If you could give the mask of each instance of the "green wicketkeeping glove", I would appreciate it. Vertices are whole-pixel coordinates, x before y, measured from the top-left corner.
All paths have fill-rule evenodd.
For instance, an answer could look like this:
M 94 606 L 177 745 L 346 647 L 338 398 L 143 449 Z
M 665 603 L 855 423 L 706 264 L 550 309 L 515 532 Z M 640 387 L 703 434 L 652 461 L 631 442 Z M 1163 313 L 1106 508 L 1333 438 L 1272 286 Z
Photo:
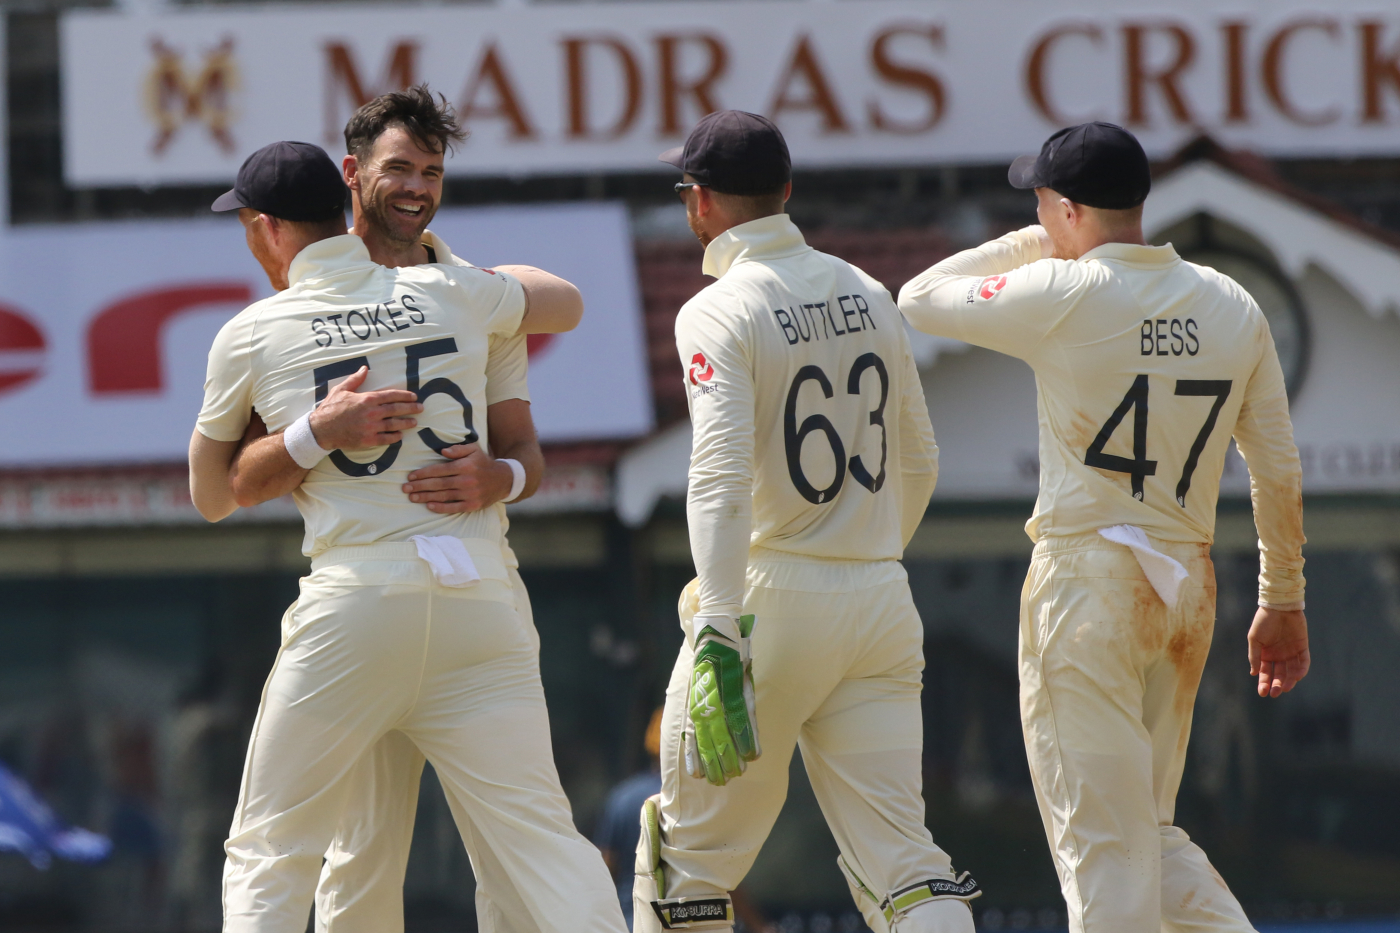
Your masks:
M 755 711 L 750 642 L 754 621 L 754 615 L 743 615 L 738 620 L 715 616 L 695 618 L 696 644 L 689 696 L 690 727 L 685 732 L 685 754 L 687 771 L 693 776 L 706 778 L 711 784 L 722 785 L 744 773 L 748 761 L 756 760 L 761 754 Z

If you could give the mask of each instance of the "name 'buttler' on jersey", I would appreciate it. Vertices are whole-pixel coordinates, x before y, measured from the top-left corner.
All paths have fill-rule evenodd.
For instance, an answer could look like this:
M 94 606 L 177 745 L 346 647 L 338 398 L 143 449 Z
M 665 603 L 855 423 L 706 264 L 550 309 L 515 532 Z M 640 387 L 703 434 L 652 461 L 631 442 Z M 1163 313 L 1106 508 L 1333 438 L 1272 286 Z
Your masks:
M 335 383 L 367 364 L 370 370 L 360 392 L 402 387 L 417 392 L 425 410 L 399 443 L 349 454 L 335 450 L 312 469 L 293 495 L 307 525 L 303 551 L 313 557 L 330 547 L 406 540 L 417 533 L 501 541 L 505 525 L 501 505 L 466 514 L 438 514 L 410 503 L 400 487 L 410 472 L 442 460 L 440 450 L 457 443 L 477 442 L 489 450 L 485 408 L 502 397 L 526 398 L 524 340 L 514 337 L 525 312 L 525 295 L 519 280 L 502 273 L 455 264 L 420 265 L 392 269 L 373 263 L 360 237 L 349 235 L 320 240 L 300 252 L 289 269 L 290 288 L 245 308 L 222 328 L 212 346 L 198 431 L 216 441 L 240 440 L 254 409 L 272 432 L 281 431 L 320 402 Z M 492 359 L 494 345 L 512 348 L 498 363 Z M 494 376 L 488 396 L 488 368 Z M 502 396 L 503 385 L 515 390 Z
M 699 583 L 699 615 L 740 615 L 751 546 L 802 557 L 835 560 L 897 560 L 923 516 L 936 479 L 937 453 L 918 374 L 899 312 L 885 288 L 856 267 L 810 248 L 787 215 L 775 215 L 736 226 L 713 240 L 705 251 L 704 272 L 719 278 L 682 306 L 675 329 L 694 432 L 687 507 Z
M 1236 282 L 1215 270 L 1182 260 L 1172 247 L 1106 243 L 1074 261 L 1045 258 L 1039 228 L 1030 227 L 954 255 L 904 285 L 899 306 L 919 331 L 958 339 L 1026 360 L 1036 375 L 1040 432 L 1040 488 L 1028 533 L 1032 538 L 1089 533 L 1106 526 L 1129 523 L 1164 541 L 1212 543 L 1220 480 L 1232 435 L 1248 466 L 1261 554 L 1260 602 L 1279 609 L 1302 608 L 1301 468 L 1293 437 L 1284 379 L 1266 319 L 1253 298 Z

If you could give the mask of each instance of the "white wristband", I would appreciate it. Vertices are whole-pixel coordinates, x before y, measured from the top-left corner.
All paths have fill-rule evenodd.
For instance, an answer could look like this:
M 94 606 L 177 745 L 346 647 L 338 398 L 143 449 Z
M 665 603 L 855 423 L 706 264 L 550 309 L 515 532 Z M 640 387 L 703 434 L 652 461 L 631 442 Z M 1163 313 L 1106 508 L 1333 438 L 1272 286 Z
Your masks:
M 305 469 L 314 468 L 330 452 L 320 447 L 310 427 L 309 413 L 297 419 L 284 433 L 284 444 L 288 453 L 299 466 Z
M 507 503 L 514 502 L 523 492 L 526 482 L 526 470 L 518 460 L 504 458 L 497 461 L 509 466 L 513 474 L 512 486 L 508 495 L 503 501 Z

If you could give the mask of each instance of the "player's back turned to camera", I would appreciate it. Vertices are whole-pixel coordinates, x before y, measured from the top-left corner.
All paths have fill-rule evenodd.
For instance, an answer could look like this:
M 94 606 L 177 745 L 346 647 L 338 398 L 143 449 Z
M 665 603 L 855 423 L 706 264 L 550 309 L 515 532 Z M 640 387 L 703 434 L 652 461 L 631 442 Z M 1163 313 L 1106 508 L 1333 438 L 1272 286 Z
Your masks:
M 1036 374 L 1040 436 L 1040 493 L 1026 531 L 1037 542 L 1021 606 L 1020 668 L 1023 732 L 1035 787 L 1074 933 L 1183 929 L 1244 932 L 1252 928 L 1235 898 L 1202 851 L 1173 822 L 1196 694 L 1215 625 L 1216 586 L 1210 554 L 1220 479 L 1232 436 L 1248 464 L 1260 550 L 1259 607 L 1247 638 L 1250 668 L 1260 695 L 1278 697 L 1306 674 L 1310 662 L 1303 606 L 1301 473 L 1281 370 L 1266 320 L 1255 302 L 1234 280 L 1145 241 L 1140 221 L 1152 180 L 1146 156 L 1130 133 L 1111 124 L 1089 123 L 1055 133 L 1037 156 L 1018 159 L 1009 170 L 1013 186 L 1036 190 L 1040 223 L 945 259 L 903 286 L 899 305 L 915 328 L 1021 357 Z
M 530 900 L 544 930 L 619 933 L 623 923 L 601 857 L 575 829 L 553 766 L 534 635 L 521 618 L 506 555 L 502 506 L 464 510 L 448 502 L 411 502 L 404 482 L 415 468 L 443 461 L 442 451 L 468 441 L 489 447 L 487 375 L 490 340 L 519 334 L 530 312 L 544 310 L 521 279 L 495 271 L 452 265 L 383 266 L 373 261 L 361 238 L 344 234 L 345 184 L 325 153 L 306 144 L 275 144 L 251 156 L 223 207 L 239 207 L 251 247 L 280 292 L 237 315 L 215 339 L 192 459 L 208 444 L 236 447 L 255 410 L 267 423 L 270 454 L 284 459 L 307 530 L 304 549 L 313 565 L 283 623 L 283 641 L 265 690 L 245 767 L 243 788 L 228 842 L 224 884 L 225 930 L 294 933 L 304 929 L 323 861 L 371 750 L 395 731 L 414 743 L 435 766 L 466 840 L 480 833 L 492 841 L 502 883 Z M 310 426 L 319 402 L 344 389 L 331 382 L 357 379 L 417 398 L 423 412 L 385 443 L 327 451 Z M 327 193 L 312 222 L 289 220 L 309 191 Z
M 635 930 L 727 930 L 735 922 L 731 897 L 762 845 L 785 799 L 789 762 L 797 746 L 841 853 L 838 861 L 857 906 L 877 933 L 972 933 L 972 917 L 965 901 L 980 893 L 975 880 L 959 874 L 925 828 L 921 783 L 923 630 L 899 558 L 925 512 L 936 479 L 937 455 L 920 381 L 898 311 L 885 288 L 856 267 L 810 248 L 783 208 L 791 191 L 789 150 L 774 124 L 754 114 L 723 110 L 701 119 L 682 148 L 661 157 L 685 173 L 677 187 L 705 253 L 703 270 L 718 279 L 682 307 L 675 328 L 694 431 L 686 508 L 697 579 L 680 596 L 680 620 L 686 636 L 667 689 L 662 728 L 662 791 L 643 806 L 634 891 Z

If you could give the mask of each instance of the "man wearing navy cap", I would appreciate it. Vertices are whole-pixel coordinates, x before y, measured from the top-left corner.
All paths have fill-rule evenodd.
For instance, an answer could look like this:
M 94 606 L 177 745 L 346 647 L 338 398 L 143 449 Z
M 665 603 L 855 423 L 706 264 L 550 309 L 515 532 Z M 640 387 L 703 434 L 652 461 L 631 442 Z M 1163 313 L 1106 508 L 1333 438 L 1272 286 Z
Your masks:
M 421 85 L 380 95 L 356 110 L 345 127 L 346 154 L 342 166 L 353 209 L 353 228 L 377 264 L 396 267 L 432 262 L 470 266 L 428 228 L 441 203 L 445 159 L 451 143 L 464 136 L 450 105 Z M 394 933 L 403 929 L 402 885 L 410 850 L 424 756 L 412 742 L 396 731 L 385 736 L 359 766 L 344 819 L 325 861 L 316 900 L 317 933 Z M 470 511 L 531 496 L 542 458 L 530 410 L 526 340 L 523 334 L 491 337 L 488 353 L 486 418 L 492 443 L 490 452 L 473 443 L 447 448 L 441 460 L 409 475 L 404 491 L 425 507 Z M 298 466 L 284 455 L 281 435 L 258 438 L 263 426 L 256 416 L 231 467 L 244 506 L 292 490 L 301 474 Z M 491 848 L 469 841 L 466 846 L 476 878 L 477 911 L 482 928 L 502 933 L 534 929 L 526 900 L 517 893 Z M 366 442 L 373 447 L 385 406 L 417 402 L 413 394 L 397 390 L 354 392 L 355 377 L 337 385 L 316 412 L 323 426 L 333 417 L 343 428 L 370 435 Z M 509 543 L 502 549 L 523 623 L 536 641 L 529 598 Z M 543 315 L 538 307 L 527 315 L 524 333 L 561 332 L 573 328 L 578 316 Z M 539 305 L 548 305 L 542 288 L 553 278 L 525 267 L 510 267 Z M 472 821 L 454 805 L 453 816 L 465 832 Z M 422 406 L 407 404 L 405 428 Z M 518 497 L 512 487 L 516 477 L 529 480 Z
M 685 173 L 676 187 L 705 251 L 703 270 L 718 279 L 682 307 L 675 325 L 694 433 L 687 500 L 688 525 L 698 577 L 680 595 L 680 617 L 685 636 L 666 695 L 662 726 L 662 791 L 643 806 L 634 891 L 634 930 L 729 930 L 734 920 L 729 894 L 745 876 L 784 804 L 791 753 L 799 745 L 812 786 L 841 852 L 838 862 L 858 906 L 876 933 L 972 933 L 969 900 L 981 891 L 932 840 L 925 826 L 921 782 L 923 727 L 920 703 L 923 629 L 899 559 L 924 513 L 937 476 L 937 453 L 920 382 L 898 310 L 885 288 L 856 267 L 811 249 L 783 210 L 791 190 L 789 153 L 780 131 L 763 116 L 724 110 L 701 119 L 683 146 L 660 157 Z
M 273 433 L 274 454 L 290 465 L 275 476 L 288 484 L 305 521 L 312 570 L 283 620 L 283 643 L 264 692 L 229 840 L 224 880 L 225 930 L 302 933 L 322 864 L 368 754 L 392 732 L 402 733 L 432 761 L 470 845 L 486 847 L 539 931 L 622 933 L 622 920 L 601 855 L 576 830 L 555 772 L 533 633 L 522 623 L 505 544 L 501 503 L 468 511 L 443 501 L 415 504 L 403 492 L 408 475 L 438 462 L 452 446 L 475 443 L 490 451 L 487 380 L 490 340 L 519 334 L 530 316 L 579 311 L 577 290 L 548 274 L 522 266 L 523 275 L 444 264 L 388 268 L 373 261 L 362 239 L 344 234 L 344 189 L 339 170 L 316 146 L 283 142 L 256 152 L 240 171 L 238 185 L 215 206 L 240 210 L 251 247 L 279 292 L 236 315 L 215 339 L 191 457 L 193 497 L 211 520 L 231 511 L 200 487 L 209 461 L 228 463 L 256 410 Z M 356 418 L 344 438 L 332 396 L 356 395 L 330 383 L 349 377 L 373 392 L 405 392 L 422 416 L 393 407 L 368 439 Z
M 1308 673 L 1309 657 L 1304 601 L 1301 477 L 1283 377 L 1266 320 L 1250 295 L 1224 274 L 1183 261 L 1170 246 L 1147 246 L 1140 221 L 1152 180 L 1146 155 L 1130 132 L 1108 123 L 1087 123 L 1054 133 L 1037 156 L 1019 157 L 1009 169 L 1010 183 L 1036 192 L 1040 223 L 947 258 L 903 286 L 898 305 L 915 328 L 1022 358 L 1036 372 L 1040 431 L 1040 494 L 1026 530 L 1036 545 L 1021 600 L 1020 669 L 1023 730 L 1034 785 L 1074 933 L 1156 933 L 1160 930 L 1251 931 L 1241 907 L 1201 849 L 1172 823 L 1195 699 L 1214 626 L 1216 587 L 1210 553 L 1220 478 L 1232 436 L 1248 464 L 1260 550 L 1259 607 L 1248 636 L 1250 669 L 1260 696 L 1279 697 Z

